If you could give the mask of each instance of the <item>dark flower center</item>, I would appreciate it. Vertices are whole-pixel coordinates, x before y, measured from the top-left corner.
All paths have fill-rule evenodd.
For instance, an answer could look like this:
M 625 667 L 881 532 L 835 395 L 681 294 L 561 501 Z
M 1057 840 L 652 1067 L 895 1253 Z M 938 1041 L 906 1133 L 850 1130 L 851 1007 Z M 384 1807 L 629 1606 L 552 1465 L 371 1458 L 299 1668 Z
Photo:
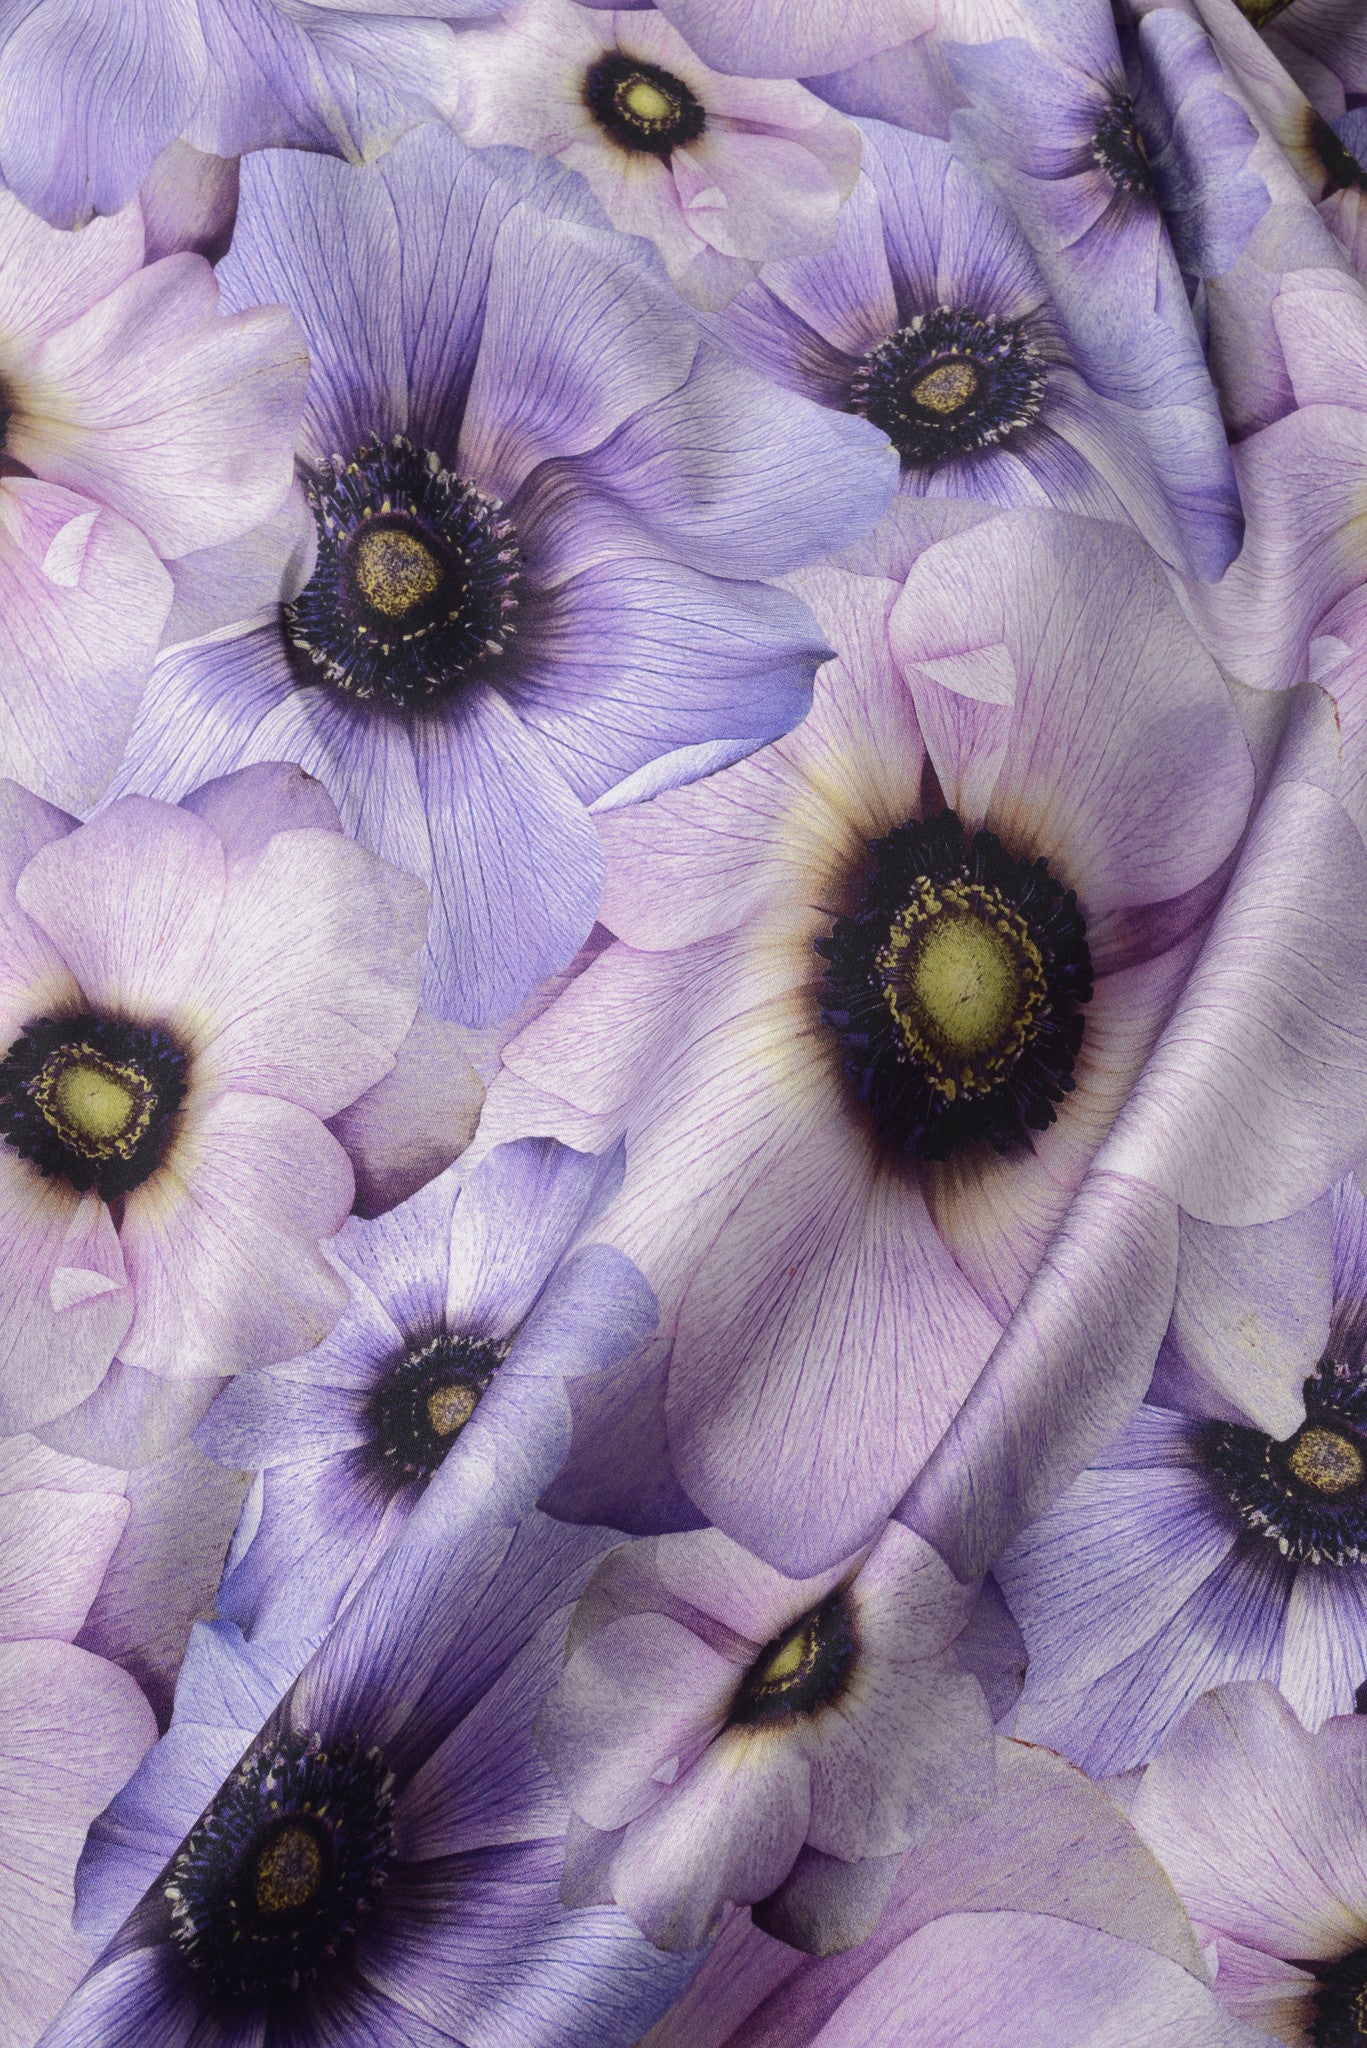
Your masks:
M 407 1351 L 373 1390 L 369 1403 L 372 1461 L 394 1490 L 414 1480 L 425 1484 L 437 1470 L 476 1409 L 507 1352 L 507 1344 L 476 1336 L 441 1334 Z
M 1214 1422 L 1204 1433 L 1204 1447 L 1207 1463 L 1247 1528 L 1266 1534 L 1290 1560 L 1339 1565 L 1367 1560 L 1367 1392 L 1360 1375 L 1325 1359 L 1304 1385 L 1306 1420 L 1289 1438 L 1281 1441 L 1241 1425 Z
M 942 1159 L 975 1140 L 1006 1153 L 1055 1120 L 1055 1104 L 1071 1091 L 1085 1023 L 1078 1009 L 1093 993 L 1090 956 L 1075 895 L 1056 882 L 1044 859 L 1017 860 L 986 830 L 968 840 L 955 812 L 908 823 L 872 845 L 874 867 L 858 907 L 816 945 L 827 961 L 822 1016 L 841 1042 L 846 1076 L 881 1134 L 897 1151 Z
M 354 700 L 416 712 L 446 699 L 506 646 L 513 629 L 521 562 L 512 526 L 495 502 L 441 467 L 439 458 L 397 437 L 387 446 L 372 442 L 351 460 L 304 478 L 318 533 L 317 563 L 308 585 L 283 612 L 298 681 L 307 685 L 325 683 Z
M 1103 112 L 1092 139 L 1092 157 L 1117 193 L 1153 199 L 1154 189 L 1144 144 L 1136 123 L 1134 105 L 1128 96 L 1121 94 L 1114 97 Z
M 1358 1948 L 1337 1961 L 1310 1965 L 1319 1979 L 1314 1999 L 1314 2015 L 1310 2036 L 1316 2048 L 1367 2048 L 1367 1948 Z
M 374 1893 L 384 1882 L 394 1849 L 392 1777 L 380 1752 L 345 1740 L 324 1743 L 317 1735 L 291 1735 L 251 1756 L 229 1778 L 176 1857 L 164 1889 L 172 1909 L 172 1939 L 213 1996 L 226 2001 L 269 1999 L 300 1991 L 333 1966 L 373 1907 Z
M 1291 0 L 1235 0 L 1244 15 L 1255 28 L 1261 29 L 1265 27 L 1291 4 Z
M 1046 391 L 1047 366 L 1023 333 L 1022 323 L 941 305 L 885 339 L 864 358 L 851 385 L 850 405 L 886 433 L 907 467 L 933 468 L 950 458 L 1000 444 L 1038 419 Z
M 1312 113 L 1308 118 L 1309 144 L 1324 173 L 1327 192 L 1367 188 L 1367 170 L 1332 127 L 1319 116 Z
M 152 1175 L 164 1157 L 174 1118 L 187 1093 L 189 1060 L 168 1030 L 83 1013 L 76 1016 L 40 1019 L 28 1024 L 0 1062 L 0 1132 L 14 1149 L 46 1176 L 65 1178 L 79 1193 L 95 1190 L 106 1202 L 131 1191 Z
M 800 1715 L 810 1715 L 831 1704 L 845 1691 L 857 1653 L 857 1640 L 848 1596 L 839 1588 L 765 1647 L 740 1683 L 729 1717 L 731 1725 L 752 1726 Z
M 600 127 L 624 150 L 666 158 L 677 148 L 690 144 L 703 134 L 706 124 L 705 109 L 685 82 L 661 67 L 610 50 L 586 71 L 583 91 L 585 104 Z

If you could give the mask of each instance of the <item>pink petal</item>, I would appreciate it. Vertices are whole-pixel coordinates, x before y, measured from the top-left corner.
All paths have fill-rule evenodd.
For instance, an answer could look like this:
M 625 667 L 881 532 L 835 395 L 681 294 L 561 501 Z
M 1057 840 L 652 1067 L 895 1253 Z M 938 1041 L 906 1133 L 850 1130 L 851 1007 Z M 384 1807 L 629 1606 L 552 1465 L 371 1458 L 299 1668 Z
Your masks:
M 123 798 L 75 832 L 36 853 L 15 886 L 18 902 L 55 941 L 90 1004 L 153 1021 L 170 1022 L 194 989 L 213 934 L 225 888 L 225 859 L 218 837 L 187 812 L 140 797 Z
M 345 1153 L 312 1114 L 290 1102 L 229 1092 L 187 1107 L 172 1151 L 158 1172 L 128 1197 L 120 1238 L 137 1300 L 136 1318 L 120 1352 L 128 1362 L 150 1370 L 185 1376 L 227 1375 L 302 1354 L 328 1333 L 347 1303 L 347 1288 L 319 1249 L 319 1240 L 335 1233 L 350 1207 L 354 1185 Z
M 21 400 L 6 441 L 11 453 L 44 478 L 90 495 L 138 525 L 161 555 L 175 556 L 243 534 L 273 511 L 288 492 L 308 370 L 307 348 L 292 315 L 276 306 L 220 317 L 217 280 L 205 259 L 188 253 L 170 256 L 137 273 L 78 319 L 48 336 L 34 352 L 30 373 L 43 401 L 29 413 Z
M 298 829 L 276 833 L 252 858 L 231 864 L 220 915 L 195 979 L 194 1002 L 200 1017 L 196 1079 L 291 1098 L 324 1117 L 336 1114 L 392 1070 L 394 1053 L 415 1015 L 429 900 L 422 884 L 334 830 Z
M 8 476 L 0 484 L 0 656 L 7 682 L 0 708 L 0 769 L 65 807 L 85 810 L 102 794 L 127 738 L 169 608 L 172 583 L 144 538 L 132 526 L 86 497 L 34 479 Z

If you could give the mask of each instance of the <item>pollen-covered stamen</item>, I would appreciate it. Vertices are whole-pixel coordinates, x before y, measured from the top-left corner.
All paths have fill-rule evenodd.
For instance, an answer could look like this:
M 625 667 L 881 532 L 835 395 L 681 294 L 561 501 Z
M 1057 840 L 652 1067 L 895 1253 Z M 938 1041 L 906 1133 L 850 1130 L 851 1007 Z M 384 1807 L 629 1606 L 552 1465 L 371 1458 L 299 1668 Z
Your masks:
M 1023 323 L 942 305 L 916 318 L 868 352 L 851 383 L 849 404 L 887 433 L 907 467 L 932 469 L 949 459 L 999 445 L 1029 428 L 1039 416 L 1046 393 L 1048 366 L 1028 337 Z
M 1304 1386 L 1307 1420 L 1287 1439 L 1279 1440 L 1241 1425 L 1213 1422 L 1204 1433 L 1203 1448 L 1208 1467 L 1246 1526 L 1275 1542 L 1283 1555 L 1298 1562 L 1335 1565 L 1367 1561 L 1367 1391 L 1360 1373 L 1326 1358 Z
M 844 1589 L 837 1589 L 820 1605 L 804 1615 L 761 1651 L 739 1686 L 729 1717 L 731 1725 L 750 1726 L 811 1714 L 834 1703 L 847 1689 L 857 1657 L 857 1639 L 851 1602 Z
M 1291 0 L 1236 0 L 1236 4 L 1255 28 L 1261 29 L 1265 27 L 1291 4 Z
M 512 525 L 495 502 L 444 469 L 438 457 L 397 436 L 390 444 L 371 443 L 347 463 L 336 457 L 329 469 L 304 479 L 318 534 L 318 560 L 308 586 L 284 611 L 286 633 L 300 683 L 326 683 L 356 701 L 416 712 L 438 705 L 503 652 L 514 630 L 521 562 Z
M 476 1410 L 508 1350 L 506 1343 L 478 1336 L 443 1333 L 414 1345 L 393 1364 L 369 1397 L 370 1462 L 384 1483 L 395 1490 L 406 1484 L 429 1481 Z
M 1103 111 L 1092 139 L 1092 157 L 1117 193 L 1150 199 L 1154 197 L 1152 178 L 1142 136 L 1137 125 L 1133 103 L 1127 95 L 1117 93 Z
M 294 1993 L 335 1968 L 369 1914 L 394 1856 L 393 1780 L 381 1753 L 345 1739 L 325 1741 L 316 1734 L 292 1734 L 264 1746 L 240 1765 L 226 1782 L 176 1858 L 163 1890 L 171 1908 L 173 1942 L 212 1998 L 231 2004 Z
M 1361 1947 L 1334 1961 L 1309 1964 L 1318 1980 L 1313 2002 L 1313 2019 L 1310 2029 L 1310 2038 L 1316 2048 L 1367 2048 L 1367 1948 Z
M 939 1159 L 976 1140 L 1006 1152 L 1055 1120 L 1055 1104 L 1071 1090 L 1084 1027 L 1080 1009 L 1092 993 L 1090 957 L 1075 895 L 1056 882 L 1044 860 L 1015 859 L 989 831 L 968 838 L 954 812 L 909 823 L 873 845 L 874 866 L 855 912 L 837 922 L 816 948 L 827 959 L 821 1015 L 841 1044 L 845 1074 L 879 1134 L 895 1151 Z
M 705 110 L 688 84 L 667 70 L 614 50 L 604 54 L 586 71 L 583 87 L 584 102 L 594 119 L 618 146 L 629 152 L 667 158 L 675 149 L 696 141 L 707 127 Z
M 13 1149 L 47 1176 L 64 1178 L 80 1193 L 94 1189 L 105 1201 L 130 1192 L 159 1167 L 189 1083 L 189 1059 L 167 1029 L 84 1013 L 71 1017 L 38 1019 L 26 1026 L 0 1063 L 0 1131 Z

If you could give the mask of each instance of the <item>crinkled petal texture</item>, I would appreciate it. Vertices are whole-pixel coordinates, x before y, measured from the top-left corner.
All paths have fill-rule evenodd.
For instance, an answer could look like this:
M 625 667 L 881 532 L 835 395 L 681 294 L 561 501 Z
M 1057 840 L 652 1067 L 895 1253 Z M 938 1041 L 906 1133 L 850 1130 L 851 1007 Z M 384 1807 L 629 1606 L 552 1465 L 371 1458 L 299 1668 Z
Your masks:
M 219 1376 L 295 1354 L 325 1334 L 345 1303 L 345 1288 L 319 1250 L 350 1208 L 354 1180 L 344 1151 L 322 1122 L 385 1076 L 413 1017 L 427 902 L 422 887 L 306 813 L 301 825 L 290 779 L 251 772 L 196 799 L 206 815 L 140 798 L 123 800 L 78 829 L 16 790 L 9 819 L 7 1047 L 23 1026 L 46 1016 L 88 1012 L 166 1031 L 185 1060 L 186 1093 L 145 1176 L 125 1196 L 118 1225 L 95 1193 L 81 1195 L 57 1172 L 46 1179 L 8 1144 L 0 1152 L 0 1183 L 15 1224 L 4 1233 L 8 1289 L 6 1399 L 11 1428 L 66 1412 L 92 1393 L 117 1346 L 127 1366 L 188 1378 Z
M 461 37 L 456 58 L 461 84 L 455 125 L 474 144 L 513 143 L 550 155 L 583 174 L 616 227 L 651 239 L 683 293 L 705 308 L 726 303 L 764 261 L 797 258 L 828 244 L 859 167 L 859 135 L 852 124 L 788 77 L 744 82 L 708 69 L 662 13 L 653 10 L 605 12 L 560 0 L 522 0 L 496 27 Z M 630 146 L 590 103 L 595 66 L 634 63 L 664 71 L 689 93 L 702 115 L 701 127 L 668 152 Z
M 863 421 L 826 414 L 707 347 L 679 299 L 604 222 L 580 181 L 533 157 L 473 150 L 428 127 L 362 171 L 303 151 L 264 152 L 245 163 L 235 241 L 219 272 L 225 303 L 238 311 L 284 301 L 303 325 L 313 360 L 300 452 L 313 467 L 401 433 L 505 509 L 521 551 L 515 629 L 508 643 L 421 712 L 375 707 L 313 679 L 277 624 L 170 654 L 157 669 L 115 786 L 166 797 L 248 760 L 295 758 L 328 786 L 349 833 L 430 885 L 434 901 L 424 999 L 437 1015 L 482 1025 L 509 1014 L 537 982 L 566 965 L 591 931 L 602 888 L 602 857 L 585 806 L 620 791 L 670 786 L 772 739 L 804 715 L 824 643 L 805 606 L 759 583 L 864 531 L 889 502 L 896 467 L 881 437 Z
M 986 1812 L 938 1832 L 902 1859 L 885 1909 L 872 1933 L 848 1954 L 801 1957 L 738 1914 L 727 1923 L 682 2000 L 652 2037 L 652 2048 L 808 2048 L 816 2040 L 846 2044 L 979 2041 L 987 2048 L 1014 2038 L 1018 2007 L 1027 2039 L 1043 2048 L 1077 2039 L 1113 2047 L 1150 2037 L 1191 2048 L 1265 2048 L 1265 2038 L 1232 2026 L 1201 1982 L 1208 1974 L 1189 1921 L 1160 1866 L 1106 1793 L 1056 1756 L 1012 1742 L 998 1742 L 998 1794 Z M 1037 1977 L 1030 1959 L 1036 1952 L 1050 1958 L 1051 1971 Z M 1009 1976 L 996 1969 L 1003 1949 L 1016 1960 Z M 952 2015 L 956 2030 L 942 2031 L 939 2013 Z M 1125 2023 L 1107 2026 L 1118 2004 Z M 905 2031 L 895 2015 L 905 2006 Z
M 226 1468 L 260 1472 L 260 1514 L 249 1541 L 230 1563 L 218 1609 L 257 1639 L 289 1641 L 316 1638 L 401 1532 L 430 1485 L 429 1528 L 441 1524 L 453 1545 L 491 1525 L 517 1522 L 557 1473 L 569 1445 L 570 1415 L 563 1381 L 615 1365 L 638 1351 L 655 1327 L 655 1300 L 639 1274 L 615 1248 L 577 1243 L 621 1180 L 621 1152 L 601 1158 L 570 1151 L 551 1140 L 531 1139 L 495 1149 L 467 1176 L 452 1168 L 378 1220 L 348 1220 L 330 1250 L 352 1299 L 325 1342 L 282 1366 L 243 1376 L 225 1389 L 196 1432 L 198 1444 Z M 375 1402 L 392 1376 L 441 1334 L 494 1346 L 491 1380 L 427 1477 L 389 1465 Z
M 1184 981 L 1218 872 L 1246 823 L 1253 767 L 1226 689 L 1139 539 L 1096 523 L 1012 512 L 923 550 L 903 584 L 825 569 L 799 579 L 841 658 L 821 675 L 813 714 L 792 738 L 693 787 L 603 821 L 610 867 L 603 919 L 621 938 L 507 1049 L 509 1111 L 572 1141 L 586 1114 L 603 1132 L 627 1131 L 628 1177 L 604 1232 L 642 1266 L 674 1327 L 666 1409 L 672 1461 L 688 1493 L 711 1519 L 784 1570 L 823 1568 L 868 1539 L 950 1422 L 1039 1265 Z M 1003 1159 L 984 1149 L 911 1170 L 882 1151 L 845 1092 L 835 1037 L 822 1022 L 817 940 L 852 902 L 868 843 L 919 813 L 925 763 L 969 828 L 990 827 L 1014 855 L 1044 858 L 1084 911 L 1096 983 L 1071 1093 L 1033 1147 Z M 1019 1338 L 1028 1354 L 1001 1367 L 1043 1392 L 1038 1444 L 1061 1469 L 1042 1479 L 1028 1460 L 1000 1500 L 1015 1517 L 1022 1488 L 1070 1477 L 1143 1390 L 1173 1299 L 1147 1250 L 1130 1277 L 1143 1291 L 1119 1357 L 1092 1343 L 1090 1318 L 1074 1318 L 1067 1347 L 1096 1390 L 1071 1418 L 1068 1373 L 1041 1370 L 1043 1316 Z M 1142 1208 L 1125 1232 L 1161 1244 L 1175 1227 L 1162 1199 L 1108 1181 L 1124 1206 Z M 1001 1435 L 1003 1403 L 985 1397 L 980 1455 Z M 518 1110 L 518 1086 L 539 1091 Z
M 1214 1935 L 1222 1957 L 1226 1942 L 1271 1958 L 1323 1962 L 1345 1955 L 1367 1943 L 1367 1859 L 1364 1855 L 1364 1803 L 1367 1799 L 1367 1726 L 1353 1715 L 1331 1720 L 1316 1734 L 1307 1733 L 1286 1701 L 1270 1683 L 1243 1683 L 1208 1692 L 1185 1716 L 1139 1784 L 1132 1811 L 1135 1824 L 1161 1859 L 1189 1912 Z M 1308 2021 L 1308 1996 L 1299 2017 Z
M 538 1741 L 579 1817 L 600 1834 L 608 1891 L 658 1947 L 697 1949 L 728 1903 L 754 1904 L 784 1887 L 806 1846 L 846 1868 L 887 1857 L 986 1803 L 993 1788 L 992 1726 L 982 1691 L 948 1651 L 967 1620 L 974 1599 L 922 1540 L 893 1524 L 863 1564 L 845 1574 L 840 1611 L 854 1646 L 846 1667 L 806 1704 L 756 1723 L 742 1708 L 747 1673 L 767 1670 L 774 1642 L 816 1612 L 842 1579 L 838 1570 L 803 1580 L 788 1580 L 715 1531 L 648 1539 L 612 1554 L 594 1577 L 578 1615 L 566 1670 L 538 1720 Z M 800 1944 L 826 1953 L 856 1938 L 820 1908 L 804 1922 Z

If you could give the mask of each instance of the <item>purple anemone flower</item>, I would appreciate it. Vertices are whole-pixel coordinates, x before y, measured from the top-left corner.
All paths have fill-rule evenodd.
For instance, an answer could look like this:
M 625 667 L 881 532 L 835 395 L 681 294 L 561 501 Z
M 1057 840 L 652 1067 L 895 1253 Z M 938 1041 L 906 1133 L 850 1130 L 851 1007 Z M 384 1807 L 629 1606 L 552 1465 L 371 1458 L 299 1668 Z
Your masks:
M 1098 1460 L 998 1560 L 995 1575 L 1025 1637 L 1030 1665 L 1013 1732 L 1061 1750 L 1094 1774 L 1123 1771 L 1148 1762 L 1180 1715 L 1208 1686 L 1241 1679 L 1271 1679 L 1310 1728 L 1352 1709 L 1367 1685 L 1367 1201 L 1353 1180 L 1282 1222 L 1241 1229 L 1182 1220 L 1175 1310 L 1152 1394 Z
M 0 29 L 0 179 L 54 226 L 69 228 L 120 210 L 134 195 L 158 154 L 178 138 L 222 159 L 273 146 L 326 151 L 360 164 L 380 152 L 417 123 L 452 113 L 457 89 L 453 63 L 458 26 L 497 14 L 503 0 L 349 0 L 186 0 L 176 6 L 104 6 L 100 0 L 41 0 L 9 10 Z
M 0 1728 L 0 2048 L 30 2048 L 92 1960 L 92 1952 L 71 1929 L 73 1872 L 90 1823 L 125 1782 L 157 1734 L 151 1711 L 134 1680 L 111 1663 L 74 1644 L 129 1515 L 118 1475 L 56 1454 L 28 1438 L 13 1438 L 0 1449 Z
M 640 2048 L 947 2048 L 1132 2048 L 1141 2041 L 1171 2048 L 1272 2048 L 1266 2037 L 1224 2011 L 1208 1987 L 1210 1973 L 1191 1925 L 1158 1863 L 1105 1792 L 1048 1752 L 1002 1741 L 998 1746 L 998 1796 L 986 1813 L 919 1844 L 902 1862 L 890 1904 L 870 1937 L 845 1955 L 802 1956 L 735 1914 L 673 2010 L 645 2038 Z
M 6 680 L 0 711 L 0 770 L 54 803 L 85 811 L 105 790 L 122 750 L 181 576 L 269 519 L 286 494 L 308 363 L 299 328 L 282 308 L 259 307 L 224 317 L 214 274 L 202 257 L 182 252 L 145 264 L 144 216 L 137 201 L 78 235 L 59 233 L 0 190 L 0 453 L 0 661 Z
M 414 1020 L 427 904 L 424 888 L 318 820 L 298 771 L 258 768 L 199 789 L 180 807 L 129 797 L 82 825 L 11 783 L 0 784 L 3 968 L 0 978 L 0 1266 L 5 1304 L 0 1424 L 7 1433 L 52 1422 L 95 1397 L 115 1355 L 135 1376 L 200 1384 L 293 1354 L 326 1334 L 346 1303 L 346 1287 L 320 1250 L 350 1209 L 356 1184 L 347 1151 L 325 1124 L 395 1072 L 395 1054 Z M 109 1417 L 89 1416 L 95 1437 Z
M 288 1672 L 221 1622 L 200 1631 L 183 1671 L 172 1728 L 91 1833 L 78 1878 L 78 1925 L 92 1942 L 113 1939 L 47 2035 L 47 2048 L 175 2048 L 211 2041 L 223 2048 L 442 2047 L 451 2042 L 542 2048 L 627 2048 L 676 1995 L 691 1965 L 659 1956 L 617 1910 L 566 1911 L 558 1901 L 567 1813 L 531 1738 L 531 1722 L 560 1665 L 572 1605 L 612 1535 L 553 1524 L 541 1516 L 459 1545 L 418 1538 L 419 1512 L 403 1545 L 389 1555 L 287 1693 Z
M 604 229 L 582 181 L 523 154 L 472 150 L 428 127 L 364 171 L 300 152 L 266 153 L 244 162 L 237 231 L 219 273 L 230 304 L 282 299 L 297 312 L 314 351 L 301 461 L 317 528 L 317 566 L 282 614 L 164 657 L 150 683 L 117 785 L 167 795 L 251 759 L 296 758 L 332 792 L 349 831 L 433 888 L 426 1001 L 437 1014 L 479 1024 L 507 1015 L 538 981 L 568 962 L 591 930 L 601 890 L 601 856 L 586 805 L 667 785 L 750 751 L 803 716 L 823 644 L 809 611 L 791 594 L 760 582 L 869 527 L 894 484 L 892 454 L 867 422 L 839 419 L 771 387 L 702 340 L 688 312 L 625 241 Z
M 537 1738 L 578 1819 L 568 1850 L 564 1896 L 575 1903 L 616 1901 L 659 1948 L 688 1951 L 702 1945 L 727 1903 L 752 1905 L 758 1924 L 800 1947 L 826 1953 L 861 1940 L 874 1924 L 905 1849 L 988 1804 L 994 1788 L 993 1727 L 984 1691 L 953 1654 L 976 1598 L 919 1537 L 893 1523 L 869 1552 L 812 1579 L 787 1579 L 714 1530 L 645 1539 L 612 1552 L 593 1577 L 576 1614 L 564 1673 L 538 1719 Z
M 914 499 L 898 499 L 900 559 L 888 520 L 861 557 L 871 574 L 829 567 L 797 579 L 839 650 L 799 731 L 746 762 L 602 822 L 610 863 L 602 921 L 618 936 L 510 1046 L 484 1112 L 491 1133 L 537 1130 L 598 1147 L 625 1133 L 628 1174 L 602 1228 L 643 1270 L 663 1305 L 652 1373 L 636 1370 L 620 1432 L 594 1425 L 589 1384 L 570 1470 L 603 1521 L 642 1515 L 621 1477 L 665 1449 L 694 1509 L 782 1570 L 807 1576 L 870 1540 L 947 1427 L 1030 1283 L 1186 979 L 1248 812 L 1253 766 L 1225 685 L 1185 623 L 1155 557 L 1124 528 L 1040 511 L 983 514 L 954 537 L 931 542 Z
M 1248 1682 L 1211 1690 L 1192 1707 L 1142 1777 L 1130 1811 L 1134 1824 L 1152 1847 L 1216 1960 L 1215 1994 L 1240 2019 L 1295 2048 L 1351 2048 L 1362 2038 L 1363 1997 L 1367 1984 L 1367 1722 L 1360 1717 L 1336 1718 L 1309 1734 L 1272 1684 Z
M 614 226 L 653 241 L 677 287 L 693 303 L 707 308 L 725 304 L 768 260 L 805 256 L 829 245 L 841 207 L 858 176 L 860 144 L 854 125 L 792 80 L 732 78 L 703 65 L 663 14 L 652 8 L 608 13 L 562 0 L 519 0 L 499 24 L 462 38 L 458 54 L 461 88 L 455 127 L 472 144 L 515 144 L 553 156 L 584 175 Z
M 348 1222 L 328 1250 L 351 1291 L 351 1304 L 323 1344 L 303 1358 L 239 1378 L 225 1389 L 197 1432 L 197 1442 L 225 1467 L 260 1475 L 218 1601 L 218 1612 L 254 1636 L 302 1643 L 319 1633 L 406 1525 L 418 1501 L 431 1489 L 428 1528 L 439 1514 L 449 1532 L 520 1520 L 559 1469 L 570 1444 L 570 1408 L 564 1380 L 614 1364 L 638 1351 L 656 1325 L 655 1299 L 637 1271 L 616 1249 L 580 1241 L 622 1180 L 622 1152 L 599 1159 L 535 1138 L 498 1148 L 463 1180 L 454 1168 L 376 1222 Z
M 861 413 L 889 435 L 901 461 L 901 491 L 923 496 L 965 496 L 1002 504 L 1051 504 L 1132 523 L 1175 566 L 1198 569 L 1225 548 L 1228 506 L 1211 490 L 1206 413 L 1181 402 L 1150 407 L 1140 429 L 1133 409 L 1092 386 L 1077 361 L 1027 241 L 972 168 L 942 142 L 863 120 L 865 177 L 841 213 L 830 255 L 766 266 L 759 280 L 711 324 L 746 359 L 794 390 L 838 410 Z
M 954 77 L 971 104 L 952 116 L 952 134 L 975 156 L 1022 227 L 1038 258 L 1090 384 L 1132 408 L 1133 429 L 1150 443 L 1154 463 L 1162 470 L 1170 407 L 1188 413 L 1192 478 L 1202 478 L 1208 516 L 1196 574 L 1217 581 L 1239 548 L 1241 533 L 1239 502 L 1219 409 L 1154 181 L 1158 169 L 1167 180 L 1188 261 L 1232 263 L 1267 203 L 1266 189 L 1241 167 L 1258 138 L 1242 109 L 1209 74 L 1218 67 L 1193 25 L 1140 24 L 1155 92 L 1160 82 L 1173 94 L 1155 131 L 1152 163 L 1108 12 L 1067 5 L 1067 0 L 1027 0 L 1032 42 L 1015 37 L 946 52 Z

